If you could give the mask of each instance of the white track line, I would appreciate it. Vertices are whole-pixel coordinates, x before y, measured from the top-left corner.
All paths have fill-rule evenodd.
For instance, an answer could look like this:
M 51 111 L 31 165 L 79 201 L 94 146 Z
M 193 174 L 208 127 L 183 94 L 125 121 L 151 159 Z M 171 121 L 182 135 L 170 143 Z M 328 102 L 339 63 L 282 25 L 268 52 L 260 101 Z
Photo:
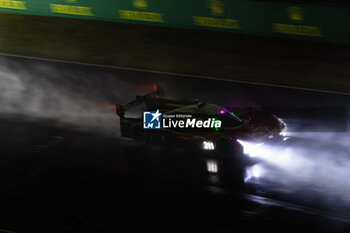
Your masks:
M 313 209 L 313 208 L 300 205 L 277 200 L 253 194 L 243 193 L 243 197 L 253 202 L 269 206 L 274 206 L 281 207 L 287 209 L 301 212 L 320 216 L 333 219 L 340 221 L 346 222 L 350 222 L 350 220 L 348 216 L 344 216 L 335 214 L 331 212 L 324 210 Z
M 105 68 L 114 69 L 134 71 L 168 75 L 185 77 L 202 79 L 222 81 L 229 82 L 244 84 L 262 86 L 281 88 L 291 89 L 305 91 L 325 93 L 331 94 L 344 95 L 350 96 L 350 93 L 346 92 L 331 91 L 309 88 L 297 87 L 293 86 L 273 84 L 264 83 L 249 81 L 236 80 L 221 78 L 217 78 L 213 77 L 196 75 L 177 73 L 160 71 L 150 70 L 138 68 L 124 67 L 108 65 L 105 65 L 89 63 L 80 62 L 64 60 L 48 58 L 35 57 L 31 56 L 20 55 L 4 53 L 0 52 L 0 56 L 12 57 L 29 59 L 53 62 L 65 63 L 69 64 L 89 66 Z

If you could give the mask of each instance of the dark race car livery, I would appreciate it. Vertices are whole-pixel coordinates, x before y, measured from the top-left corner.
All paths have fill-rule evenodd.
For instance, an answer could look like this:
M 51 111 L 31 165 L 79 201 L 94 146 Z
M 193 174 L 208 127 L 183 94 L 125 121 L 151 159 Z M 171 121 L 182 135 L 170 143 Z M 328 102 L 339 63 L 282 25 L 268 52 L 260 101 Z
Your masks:
M 139 141 L 149 143 L 153 142 L 170 143 L 183 143 L 183 145 L 193 145 L 201 148 L 205 150 L 214 151 L 223 156 L 244 154 L 244 149 L 240 141 L 259 143 L 280 142 L 286 131 L 286 126 L 284 122 L 273 114 L 260 111 L 253 111 L 251 110 L 236 114 L 229 111 L 223 107 L 213 104 L 196 101 L 184 101 L 172 100 L 164 98 L 164 93 L 163 88 L 155 85 L 153 92 L 143 96 L 136 96 L 137 99 L 125 105 L 114 104 L 116 114 L 120 117 L 121 137 L 129 137 Z M 126 117 L 125 114 L 128 110 L 145 103 L 145 111 L 159 111 L 163 114 L 172 115 L 190 115 L 196 119 L 213 119 L 221 121 L 221 128 L 171 128 L 149 129 L 143 129 L 143 123 L 142 118 Z

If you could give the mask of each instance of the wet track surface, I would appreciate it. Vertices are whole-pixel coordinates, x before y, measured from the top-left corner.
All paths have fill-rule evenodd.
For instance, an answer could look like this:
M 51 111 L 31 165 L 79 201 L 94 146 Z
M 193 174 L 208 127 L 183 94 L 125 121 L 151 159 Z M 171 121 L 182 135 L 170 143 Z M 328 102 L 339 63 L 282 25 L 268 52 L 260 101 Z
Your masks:
M 18 232 L 36 231 L 41 232 L 246 232 L 280 232 L 285 231 L 308 232 L 346 232 L 350 227 L 350 181 L 349 136 L 347 132 L 347 112 L 350 96 L 345 96 L 270 87 L 253 86 L 185 77 L 173 77 L 156 74 L 72 65 L 2 57 L 1 86 L 0 146 L 0 197 L 1 213 L 0 228 Z M 145 146 L 119 137 L 118 120 L 111 107 L 112 102 L 124 104 L 135 98 L 136 94 L 146 94 L 154 83 L 164 86 L 167 96 L 180 99 L 198 99 L 219 104 L 234 110 L 247 106 L 273 109 L 275 113 L 283 118 L 293 131 L 291 138 L 281 145 L 264 147 L 260 150 L 257 164 L 246 168 L 246 183 L 239 188 L 237 169 L 231 160 L 209 159 L 205 153 L 198 153 L 180 148 L 171 149 L 153 145 Z M 207 167 L 219 169 L 217 174 Z M 308 112 L 304 109 L 315 109 Z

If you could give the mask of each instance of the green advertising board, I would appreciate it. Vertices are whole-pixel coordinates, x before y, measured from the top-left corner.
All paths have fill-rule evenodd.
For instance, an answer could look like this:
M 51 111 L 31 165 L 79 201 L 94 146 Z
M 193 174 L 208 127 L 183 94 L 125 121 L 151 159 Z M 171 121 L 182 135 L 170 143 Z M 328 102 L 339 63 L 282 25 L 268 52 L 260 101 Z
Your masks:
M 306 39 L 311 39 L 350 43 L 350 27 L 345 27 L 346 22 L 350 22 L 350 8 L 319 5 L 309 5 L 294 3 L 287 3 L 252 0 L 25 0 L 21 1 L 13 0 L 0 0 L 0 11 L 3 12 L 38 15 L 81 18 L 133 23 L 143 23 L 174 27 L 199 28 L 230 31 L 240 33 L 256 35 L 277 36 Z

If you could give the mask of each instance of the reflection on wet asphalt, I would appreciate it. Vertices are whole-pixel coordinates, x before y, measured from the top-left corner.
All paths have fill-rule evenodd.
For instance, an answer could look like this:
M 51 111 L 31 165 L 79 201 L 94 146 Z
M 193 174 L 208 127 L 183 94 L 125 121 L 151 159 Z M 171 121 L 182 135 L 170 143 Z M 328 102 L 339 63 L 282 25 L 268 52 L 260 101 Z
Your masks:
M 313 229 L 319 232 L 327 232 L 331 229 L 344 230 L 344 220 L 319 210 L 289 203 L 298 199 L 294 197 L 285 202 L 259 196 L 259 192 L 262 187 L 256 186 L 252 191 L 242 186 L 238 179 L 240 175 L 236 170 L 232 160 L 222 160 L 181 148 L 173 150 L 159 146 L 144 146 L 131 141 L 92 132 L 84 132 L 67 124 L 65 127 L 52 125 L 47 120 L 16 118 L 11 119 L 1 118 L 0 129 L 8 134 L 0 136 L 2 142 L 0 200 L 2 211 L 0 223 L 5 229 L 10 229 L 20 232 L 26 232 L 34 230 L 38 232 L 91 232 L 95 231 L 108 232 L 113 229 L 123 232 L 176 232 L 180 231 L 191 232 L 232 232 L 239 228 L 248 232 L 263 231 L 279 232 L 288 228 L 300 231 Z M 33 151 L 38 145 L 46 145 L 45 150 Z M 295 222 L 287 223 L 289 217 L 293 217 Z M 17 130 L 12 131 L 13 124 Z M 306 220 L 308 224 L 301 225 Z

